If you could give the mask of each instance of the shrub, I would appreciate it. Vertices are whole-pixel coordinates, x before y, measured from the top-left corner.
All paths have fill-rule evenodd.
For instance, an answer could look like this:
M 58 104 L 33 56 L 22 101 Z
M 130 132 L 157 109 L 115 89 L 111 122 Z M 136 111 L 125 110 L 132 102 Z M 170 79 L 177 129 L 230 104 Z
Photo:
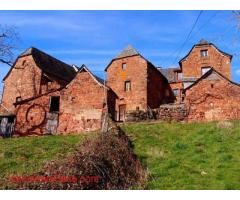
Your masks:
M 132 150 L 132 148 L 127 136 L 123 133 L 121 129 L 117 127 L 112 127 L 110 131 L 103 135 L 99 135 L 97 138 L 87 140 L 84 143 L 77 147 L 75 151 L 64 159 L 50 162 L 45 165 L 40 173 L 35 174 L 32 176 L 57 177 L 55 176 L 77 177 L 75 182 L 42 182 L 21 183 L 15 184 L 14 188 L 21 189 L 118 189 L 141 188 L 146 180 L 146 173 L 137 159 Z M 98 181 L 83 181 L 82 177 L 99 177 Z

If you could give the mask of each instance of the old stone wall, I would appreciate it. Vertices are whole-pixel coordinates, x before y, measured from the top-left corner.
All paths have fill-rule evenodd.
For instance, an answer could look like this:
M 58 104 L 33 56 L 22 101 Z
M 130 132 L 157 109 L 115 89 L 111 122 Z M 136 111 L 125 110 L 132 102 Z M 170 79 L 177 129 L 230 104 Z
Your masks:
M 60 96 L 60 109 L 58 113 L 58 119 L 57 134 L 77 133 L 96 130 L 101 128 L 102 118 L 103 113 L 106 112 L 105 96 L 109 94 L 109 100 L 116 102 L 113 100 L 114 96 L 106 87 L 106 91 L 101 83 L 98 83 L 88 72 L 84 71 L 79 72 L 73 81 L 67 86 L 60 91 L 52 92 L 46 94 L 34 99 L 27 101 L 17 105 L 16 124 L 16 132 L 23 135 L 36 134 L 45 134 L 46 132 L 47 117 L 50 112 L 50 100 L 52 96 Z
M 181 103 L 182 101 L 182 97 L 183 83 L 180 81 L 176 82 L 170 83 L 170 86 L 173 92 L 173 90 L 178 90 L 178 93 L 175 97 L 175 102 L 177 103 Z
M 165 104 L 163 105 L 162 105 L 158 108 L 154 110 L 156 117 L 156 119 L 166 121 L 181 121 L 185 120 L 186 116 L 187 116 L 187 112 L 185 104 Z
M 191 52 L 188 56 L 182 63 L 182 72 L 185 78 L 190 77 L 194 77 L 198 78 L 201 77 L 201 68 L 204 67 L 212 67 L 216 70 L 221 73 L 228 78 L 231 79 L 231 67 L 230 58 L 222 53 L 218 50 L 212 45 L 202 45 L 200 46 L 195 46 Z M 206 57 L 201 57 L 200 51 L 202 50 L 208 50 L 208 56 Z
M 3 105 L 11 112 L 15 113 L 15 106 L 12 104 L 16 103 L 16 99 L 17 97 L 22 100 L 30 98 L 56 89 L 66 85 L 67 82 L 49 74 L 45 74 L 36 64 L 32 56 L 28 54 L 28 56 L 21 57 L 17 59 L 15 64 L 7 76 L 4 81 L 4 85 L 2 101 Z
M 105 106 L 105 101 L 108 90 L 106 89 L 100 84 L 99 84 L 87 71 L 83 70 L 78 73 L 74 80 L 67 86 L 67 88 L 61 91 L 61 96 L 60 109 L 61 113 L 59 117 L 59 122 L 58 133 L 62 134 L 75 132 L 76 133 L 86 131 L 90 131 L 99 129 L 101 127 L 102 113 L 105 112 L 106 104 Z
M 148 67 L 147 72 L 148 72 L 147 91 L 147 104 L 151 109 L 156 108 L 158 108 L 161 104 L 170 102 L 174 102 L 174 96 L 172 91 L 170 87 L 166 78 L 150 63 L 148 63 Z
M 33 56 L 25 56 L 27 57 L 23 57 L 19 58 L 9 74 L 6 78 L 4 82 L 3 96 L 2 101 L 3 105 L 10 111 L 14 112 L 15 110 L 13 103 L 15 103 L 17 97 L 21 97 L 21 99 L 26 99 L 34 96 L 39 94 L 40 85 L 41 77 L 41 71 L 36 65 L 32 57 Z
M 137 107 L 142 110 L 145 110 L 147 107 L 147 61 L 137 54 L 136 56 L 132 56 L 119 59 L 113 61 L 107 69 L 107 85 L 117 94 L 118 98 L 116 105 L 116 111 L 118 111 L 118 106 L 122 104 L 126 104 L 126 111 L 131 110 L 136 110 Z M 131 91 L 124 91 L 125 85 L 125 81 L 131 81 Z M 126 65 L 125 69 L 121 68 L 124 62 Z
M 188 116 L 187 121 L 212 121 L 231 120 L 240 119 L 240 86 L 233 83 L 223 78 L 219 75 L 213 72 L 211 75 L 200 81 L 188 90 L 186 92 L 186 96 L 184 101 L 187 106 L 188 112 Z
M 49 112 L 50 100 L 51 96 L 60 96 L 59 91 L 55 91 L 57 92 L 50 93 L 39 97 L 20 104 L 16 104 L 16 116 L 15 129 L 15 133 L 22 135 L 44 135 L 46 132 L 47 116 Z

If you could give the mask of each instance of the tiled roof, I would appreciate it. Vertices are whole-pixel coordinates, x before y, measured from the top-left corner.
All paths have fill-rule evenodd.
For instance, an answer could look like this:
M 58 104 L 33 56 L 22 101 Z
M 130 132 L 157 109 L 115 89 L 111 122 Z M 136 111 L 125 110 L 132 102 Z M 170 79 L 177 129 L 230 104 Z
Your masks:
M 137 51 L 133 46 L 129 45 L 124 49 L 123 50 L 119 55 L 118 54 L 116 58 L 121 58 L 135 55 L 139 55 L 139 51 L 138 53 Z
M 32 47 L 31 47 L 21 54 L 19 57 L 27 56 L 28 55 L 32 55 L 38 67 L 47 73 L 55 76 L 59 78 L 67 81 L 71 81 L 74 77 L 76 74 L 76 72 L 73 67 L 51 56 L 43 52 L 36 48 Z

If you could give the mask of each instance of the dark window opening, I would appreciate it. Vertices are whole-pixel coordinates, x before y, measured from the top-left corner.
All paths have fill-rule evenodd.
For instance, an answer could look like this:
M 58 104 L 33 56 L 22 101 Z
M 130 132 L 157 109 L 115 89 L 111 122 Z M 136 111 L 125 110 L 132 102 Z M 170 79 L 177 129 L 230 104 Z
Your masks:
M 11 115 L 8 119 L 8 123 L 14 123 L 14 117 L 12 116 Z
M 140 109 L 138 105 L 136 108 L 136 111 L 140 111 L 138 110 Z
M 125 81 L 125 86 L 124 90 L 127 92 L 131 90 L 131 81 Z
M 213 86 L 215 85 L 211 84 L 211 88 L 215 87 Z
M 16 97 L 16 103 L 21 101 L 21 96 L 17 96 L 19 97 Z
M 50 112 L 58 112 L 59 110 L 60 101 L 60 97 L 58 96 L 53 96 L 52 98 L 51 96 L 50 107 Z

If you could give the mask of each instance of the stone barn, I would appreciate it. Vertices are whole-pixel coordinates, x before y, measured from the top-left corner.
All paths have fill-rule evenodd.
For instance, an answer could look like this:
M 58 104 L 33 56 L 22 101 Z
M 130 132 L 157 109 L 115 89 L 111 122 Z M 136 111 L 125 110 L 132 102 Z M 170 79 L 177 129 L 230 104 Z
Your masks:
M 2 99 L 1 103 L 9 112 L 14 113 L 15 109 L 14 103 L 23 100 L 38 96 L 40 95 L 67 85 L 76 75 L 76 69 L 73 67 L 47 54 L 36 48 L 32 47 L 21 54 L 17 58 L 15 62 L 3 80 L 4 84 Z
M 231 81 L 224 75 L 213 68 L 212 68 L 207 72 L 193 84 L 185 89 L 184 92 L 185 97 L 184 102 L 186 105 L 188 114 L 187 119 L 189 121 L 197 121 L 195 122 L 204 121 L 212 121 L 231 120 L 240 119 L 240 85 Z
M 16 121 L 15 130 L 18 134 L 22 135 L 39 134 L 37 135 L 52 134 L 63 134 L 85 132 L 100 129 L 102 121 L 103 113 L 108 111 L 111 112 L 111 107 L 114 107 L 116 95 L 104 84 L 103 80 L 97 77 L 90 72 L 87 67 L 83 65 L 78 71 L 74 79 L 66 86 L 44 94 L 28 99 L 16 103 Z

